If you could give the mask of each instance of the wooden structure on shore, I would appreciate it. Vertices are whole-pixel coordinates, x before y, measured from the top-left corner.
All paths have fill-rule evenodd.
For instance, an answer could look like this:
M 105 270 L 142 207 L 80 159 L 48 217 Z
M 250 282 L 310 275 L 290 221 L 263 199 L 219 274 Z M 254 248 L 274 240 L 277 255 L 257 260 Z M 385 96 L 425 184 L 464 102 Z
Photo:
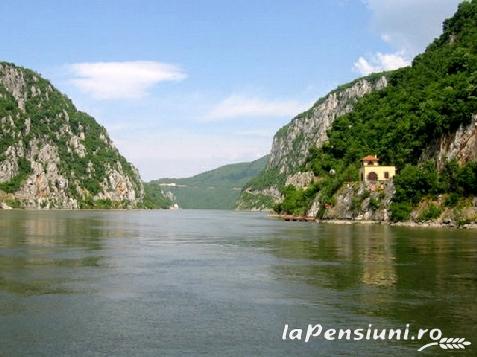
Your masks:
M 286 221 L 307 222 L 315 222 L 316 220 L 316 218 L 304 216 L 285 215 L 272 215 L 271 217 L 279 218 L 280 219 Z

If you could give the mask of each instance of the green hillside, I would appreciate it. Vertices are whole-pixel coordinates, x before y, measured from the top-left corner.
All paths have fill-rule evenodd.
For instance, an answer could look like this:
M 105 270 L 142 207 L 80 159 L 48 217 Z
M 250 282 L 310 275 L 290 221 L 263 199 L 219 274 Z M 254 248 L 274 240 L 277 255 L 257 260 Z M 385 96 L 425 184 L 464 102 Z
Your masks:
M 70 99 L 59 91 L 47 80 L 34 71 L 5 62 L 0 62 L 0 201 L 15 207 L 42 208 L 102 208 L 137 207 L 142 205 L 142 183 L 137 169 L 123 157 L 113 144 L 105 128 L 98 124 L 94 118 L 76 108 Z
M 265 168 L 268 159 L 268 155 L 255 161 L 248 163 L 241 163 L 226 165 L 210 171 L 205 172 L 189 178 L 164 178 L 145 183 L 145 201 L 151 205 L 155 202 L 152 196 L 162 191 L 167 194 L 169 192 L 173 194 L 175 198 L 174 202 L 182 208 L 223 209 L 233 209 L 236 201 L 241 191 L 242 187 Z M 157 208 L 164 206 L 164 202 L 157 201 Z M 172 183 L 176 184 L 176 187 L 163 185 Z
M 395 164 L 401 172 L 395 179 L 396 193 L 391 207 L 393 220 L 407 220 L 412 209 L 424 198 L 452 192 L 454 197 L 449 204 L 455 204 L 477 193 L 477 165 L 472 162 L 448 163 L 443 170 L 438 170 L 434 156 L 426 163 L 425 151 L 436 146 L 441 138 L 452 134 L 462 125 L 468 125 L 477 111 L 477 0 L 460 3 L 457 14 L 444 22 L 443 34 L 428 47 L 425 52 L 414 59 L 412 65 L 389 74 L 389 84 L 384 90 L 369 94 L 358 101 L 352 112 L 335 120 L 329 133 L 329 140 L 322 148 L 313 150 L 305 165 L 321 179 L 305 191 L 289 187 L 284 190 L 285 198 L 284 203 L 275 208 L 281 212 L 304 214 L 317 194 L 322 205 L 334 205 L 336 192 L 346 181 L 358 181 L 359 159 L 369 153 L 376 153 L 384 164 Z

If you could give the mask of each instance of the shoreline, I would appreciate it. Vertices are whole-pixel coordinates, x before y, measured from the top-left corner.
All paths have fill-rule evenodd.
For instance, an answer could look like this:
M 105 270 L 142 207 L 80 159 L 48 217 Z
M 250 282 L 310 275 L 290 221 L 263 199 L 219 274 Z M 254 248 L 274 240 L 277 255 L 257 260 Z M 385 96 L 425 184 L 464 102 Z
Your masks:
M 384 221 L 366 220 L 357 220 L 335 219 L 325 220 L 308 217 L 296 216 L 292 219 L 290 215 L 284 215 L 272 214 L 267 216 L 270 218 L 279 219 L 283 221 L 306 222 L 322 224 L 341 225 L 386 225 L 398 227 L 423 228 L 436 228 L 459 229 L 477 229 L 477 222 L 464 224 L 460 226 L 452 223 L 447 224 L 435 222 L 417 222 L 413 221 L 397 222 Z
M 434 228 L 457 229 L 477 229 L 477 222 L 470 223 L 459 225 L 452 223 L 424 222 L 407 221 L 403 222 L 380 221 L 374 220 L 361 220 L 339 219 L 320 219 L 304 216 L 283 215 L 275 214 L 268 214 L 266 218 L 277 219 L 287 222 L 303 222 L 334 225 L 386 225 L 398 227 L 421 228 Z M 50 208 L 46 209 L 30 208 L 13 208 L 5 209 L 0 209 L 2 211 L 68 211 L 76 212 L 87 211 L 152 211 L 156 210 L 165 211 L 176 211 L 169 209 L 157 209 L 135 208 L 84 208 L 80 209 L 62 208 Z M 248 211 L 251 212 L 259 212 L 257 211 Z

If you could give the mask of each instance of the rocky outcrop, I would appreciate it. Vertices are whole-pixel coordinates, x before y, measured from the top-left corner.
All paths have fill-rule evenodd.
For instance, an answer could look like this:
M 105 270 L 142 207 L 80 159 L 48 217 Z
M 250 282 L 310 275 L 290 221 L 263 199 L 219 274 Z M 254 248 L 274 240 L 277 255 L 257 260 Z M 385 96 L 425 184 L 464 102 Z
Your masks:
M 12 209 L 12 207 L 11 207 L 7 204 L 3 202 L 0 202 L 0 209 L 5 209 L 9 210 L 7 209 Z
M 274 186 L 271 186 L 263 189 L 256 190 L 249 188 L 244 189 L 241 193 L 240 197 L 236 205 L 236 209 L 241 210 L 249 210 L 256 211 L 269 210 L 276 204 L 283 200 L 283 196 L 278 188 Z
M 437 167 L 440 169 L 444 168 L 445 163 L 451 160 L 455 160 L 460 164 L 464 164 L 470 161 L 477 161 L 477 114 L 472 117 L 471 122 L 465 126 L 461 125 L 454 133 L 442 136 L 435 144 L 428 147 L 423 154 L 421 160 L 435 159 L 437 163 Z
M 106 176 L 101 184 L 102 190 L 94 196 L 94 200 L 107 200 L 121 202 L 121 201 L 130 202 L 134 202 L 142 195 L 142 191 L 136 192 L 134 185 L 133 178 L 126 174 L 125 173 L 120 162 L 116 162 L 116 167 L 108 167 L 107 175 Z M 136 175 L 139 175 L 136 170 Z
M 302 188 L 303 189 L 308 187 L 314 180 L 314 173 L 310 171 L 306 172 L 299 172 L 295 174 L 288 177 L 287 178 L 285 185 L 286 186 L 292 185 L 298 188 Z
M 79 208 L 79 204 L 78 200 L 68 195 L 68 179 L 63 176 L 59 170 L 60 158 L 58 154 L 58 148 L 54 145 L 50 143 L 45 143 L 37 139 L 33 139 L 28 143 L 26 152 L 20 157 L 27 159 L 31 167 L 31 173 L 27 178 L 19 190 L 13 193 L 14 199 L 21 201 L 24 207 L 35 208 L 48 208 L 52 207 L 65 208 Z M 10 160 L 17 160 L 20 158 L 11 157 Z
M 347 183 L 339 190 L 335 196 L 336 205 L 330 206 L 325 206 L 321 219 L 328 220 L 343 220 L 366 221 L 390 221 L 389 210 L 394 192 L 394 186 L 392 181 L 380 183 L 373 183 L 355 182 Z M 319 207 L 319 202 L 314 202 L 307 215 L 316 217 Z
M 308 155 L 309 151 L 312 147 L 321 147 L 327 140 L 327 131 L 331 126 L 335 119 L 352 111 L 353 106 L 359 98 L 376 90 L 380 90 L 387 86 L 387 80 L 385 76 L 372 79 L 363 78 L 337 89 L 318 101 L 310 110 L 296 117 L 288 124 L 284 127 L 280 129 L 274 137 L 270 157 L 268 164 L 268 168 L 278 168 L 279 172 L 283 174 L 293 173 L 298 167 L 304 163 Z
M 394 194 L 394 184 L 390 181 L 386 183 L 369 184 L 356 182 L 344 184 L 334 196 L 335 205 L 321 205 L 319 197 L 316 197 L 306 215 L 315 219 L 318 215 L 322 220 L 337 221 L 370 221 L 389 222 L 391 202 Z M 438 226 L 461 227 L 474 224 L 477 220 L 477 197 L 461 202 L 461 207 L 447 207 L 445 203 L 448 195 L 440 195 L 436 200 L 424 199 L 411 211 L 409 225 L 413 224 L 417 226 Z M 455 160 L 461 165 L 477 160 L 477 115 L 474 115 L 468 125 L 461 125 L 454 133 L 444 135 L 432 145 L 427 146 L 419 161 L 434 160 L 437 164 L 438 169 L 442 169 L 447 161 Z M 438 216 L 429 221 L 425 216 L 431 207 L 440 212 Z
M 312 108 L 296 117 L 288 124 L 279 130 L 274 137 L 271 152 L 266 169 L 260 176 L 268 179 L 256 181 L 268 181 L 267 185 L 257 185 L 253 183 L 247 186 L 243 191 L 237 203 L 237 207 L 242 207 L 248 209 L 257 209 L 261 207 L 270 208 L 272 204 L 280 202 L 282 198 L 282 194 L 274 194 L 282 187 L 290 184 L 300 188 L 308 186 L 313 179 L 312 174 L 298 172 L 305 162 L 312 147 L 321 147 L 327 140 L 327 133 L 335 119 L 352 111 L 354 105 L 358 99 L 374 91 L 384 89 L 387 85 L 387 79 L 385 75 L 365 77 L 338 88 L 316 102 Z M 256 197 L 252 201 L 252 195 Z M 270 191 L 274 195 L 269 195 Z M 254 206 L 255 202 L 259 206 Z
M 141 205 L 143 194 L 143 186 L 137 170 L 122 157 L 111 141 L 105 129 L 87 114 L 78 111 L 67 97 L 58 92 L 51 84 L 32 71 L 6 63 L 0 63 L 0 200 L 14 203 L 15 207 L 43 208 L 120 207 L 136 207 Z
M 0 71 L 2 74 L 0 77 L 0 84 L 12 95 L 16 102 L 19 109 L 23 112 L 25 111 L 25 103 L 28 97 L 28 93 L 26 84 L 23 72 L 15 67 L 5 63 L 6 64 L 0 64 Z M 34 91 L 36 93 L 36 87 Z
M 171 206 L 176 205 L 177 205 L 178 208 L 180 206 L 177 203 L 177 199 L 173 192 L 171 191 L 165 191 L 161 190 L 161 194 L 167 199 L 171 202 Z
M 447 207 L 445 203 L 449 196 L 447 193 L 434 198 L 428 198 L 421 201 L 418 206 L 413 209 L 410 216 L 410 222 L 414 222 L 420 224 L 440 225 L 452 227 L 463 227 L 464 225 L 477 223 L 477 197 L 468 198 L 459 205 L 455 207 Z M 431 208 L 438 213 L 430 219 L 427 213 Z

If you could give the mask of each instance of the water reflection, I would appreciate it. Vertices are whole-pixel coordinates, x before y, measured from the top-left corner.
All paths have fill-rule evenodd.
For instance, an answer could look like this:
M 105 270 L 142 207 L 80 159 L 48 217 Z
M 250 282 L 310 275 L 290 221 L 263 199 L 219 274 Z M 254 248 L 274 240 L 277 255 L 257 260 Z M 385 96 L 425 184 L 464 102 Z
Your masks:
M 277 277 L 303 282 L 322 288 L 332 289 L 327 304 L 355 313 L 389 318 L 402 323 L 412 323 L 425 327 L 440 327 L 451 333 L 471 337 L 476 334 L 477 312 L 475 301 L 477 294 L 477 244 L 475 232 L 451 230 L 413 229 L 384 226 L 333 226 L 323 225 L 318 228 L 296 224 L 292 227 L 283 227 L 283 232 L 266 241 L 274 255 L 282 259 L 282 263 L 272 268 Z M 316 302 L 322 304 L 324 300 L 317 296 Z
M 362 265 L 362 282 L 365 284 L 380 286 L 392 286 L 397 282 L 397 278 L 395 266 L 395 253 L 392 246 L 393 240 L 388 226 L 382 229 L 379 235 L 373 233 L 372 229 L 366 229 L 367 227 L 362 231 L 363 239 L 362 248 L 360 253 Z
M 284 320 L 303 325 L 323 321 L 333 324 L 379 324 L 384 327 L 401 327 L 406 323 L 425 328 L 440 328 L 453 335 L 475 340 L 477 320 L 475 297 L 477 293 L 477 236 L 472 231 L 412 229 L 375 225 L 324 225 L 274 221 L 260 215 L 213 211 L 152 212 L 134 211 L 49 211 L 0 211 L 0 333 L 6 339 L 11 354 L 72 355 L 115 350 L 119 345 L 123 354 L 151 354 L 165 348 L 174 353 L 205 351 L 223 355 L 233 349 L 232 355 L 337 355 L 376 355 L 384 350 L 382 345 L 302 345 L 277 343 Z M 384 349 L 389 356 L 404 356 L 400 347 Z M 177 339 L 177 331 L 188 331 L 187 339 Z M 70 342 L 79 336 L 84 339 L 75 348 Z M 34 344 L 24 343 L 32 335 L 39 336 Z
M 0 291 L 17 294 L 25 296 L 51 294 L 68 294 L 76 291 L 68 286 L 75 278 L 71 279 L 71 269 L 98 267 L 102 265 L 103 257 L 100 253 L 103 248 L 103 240 L 108 232 L 102 219 L 69 212 L 57 212 L 53 214 L 42 211 L 10 211 L 1 213 L 0 228 Z

